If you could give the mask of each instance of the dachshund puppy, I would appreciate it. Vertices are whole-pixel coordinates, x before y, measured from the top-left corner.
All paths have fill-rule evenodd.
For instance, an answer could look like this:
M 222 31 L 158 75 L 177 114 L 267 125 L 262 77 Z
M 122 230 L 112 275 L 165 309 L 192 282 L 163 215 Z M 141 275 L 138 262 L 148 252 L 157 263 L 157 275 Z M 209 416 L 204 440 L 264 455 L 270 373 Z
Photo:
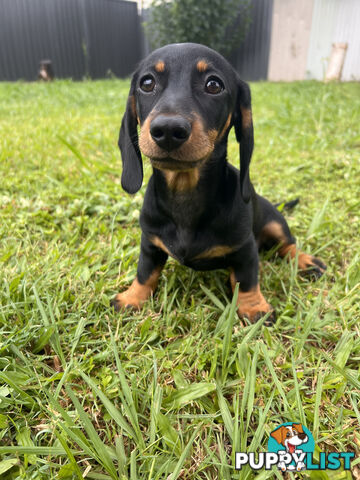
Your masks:
M 284 217 L 268 200 L 256 194 L 249 177 L 249 167 L 253 149 L 253 128 L 250 91 L 248 85 L 240 79 L 236 71 L 219 53 L 199 44 L 185 43 L 168 45 L 153 52 L 141 63 L 132 78 L 129 96 L 120 131 L 119 144 L 123 163 L 122 186 L 127 193 L 134 194 L 142 186 L 143 174 L 141 152 L 150 159 L 153 169 L 147 188 L 140 218 L 142 232 L 141 249 L 136 278 L 126 291 L 115 296 L 112 303 L 116 310 L 126 307 L 140 308 L 156 289 L 160 273 L 169 255 L 183 264 L 196 270 L 229 269 L 232 289 L 239 282 L 239 291 L 237 301 L 239 315 L 253 322 L 269 312 L 268 320 L 275 321 L 275 312 L 259 290 L 259 248 L 269 249 L 278 246 L 278 255 L 297 259 L 299 270 L 304 270 L 321 277 L 326 267 L 319 259 L 298 250 Z M 232 126 L 239 144 L 240 172 L 227 162 L 227 139 Z

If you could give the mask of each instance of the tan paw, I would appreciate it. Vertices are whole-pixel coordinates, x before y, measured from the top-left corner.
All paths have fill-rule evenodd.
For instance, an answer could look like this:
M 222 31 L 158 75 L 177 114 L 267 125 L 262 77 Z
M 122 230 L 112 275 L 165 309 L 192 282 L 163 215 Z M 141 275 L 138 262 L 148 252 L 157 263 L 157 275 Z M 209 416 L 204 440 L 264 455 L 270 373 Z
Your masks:
M 274 309 L 265 299 L 260 290 L 259 284 L 257 285 L 250 290 L 246 292 L 239 290 L 237 301 L 238 310 L 237 311 L 240 318 L 247 318 L 253 323 L 254 323 L 270 312 L 269 316 L 265 322 L 266 325 L 272 325 L 276 320 L 276 313 Z M 231 271 L 230 280 L 233 292 L 234 291 L 236 284 L 235 274 Z
M 272 325 L 276 320 L 276 313 L 274 309 L 264 298 L 259 291 L 259 295 L 255 292 L 245 292 L 247 293 L 240 292 L 238 299 L 238 314 L 240 318 L 245 318 L 249 319 L 251 323 L 255 323 L 270 312 L 270 313 L 265 323 L 268 325 Z
M 325 272 L 327 268 L 325 264 L 318 258 L 308 254 L 301 253 L 301 260 L 299 255 L 298 265 L 301 275 L 305 276 L 313 280 L 320 278 Z
M 315 280 L 321 277 L 325 272 L 327 268 L 325 264 L 319 259 L 309 254 L 305 253 L 298 249 L 295 244 L 282 246 L 279 252 L 282 257 L 288 256 L 292 259 L 297 257 L 299 273 L 304 276 L 306 276 L 311 279 Z
M 152 295 L 153 291 L 152 287 L 148 285 L 143 285 L 139 283 L 137 279 L 135 279 L 130 287 L 125 291 L 116 295 L 111 301 L 110 304 L 114 307 L 115 311 L 119 311 L 125 308 L 130 308 L 139 310 L 143 305 L 148 298 Z

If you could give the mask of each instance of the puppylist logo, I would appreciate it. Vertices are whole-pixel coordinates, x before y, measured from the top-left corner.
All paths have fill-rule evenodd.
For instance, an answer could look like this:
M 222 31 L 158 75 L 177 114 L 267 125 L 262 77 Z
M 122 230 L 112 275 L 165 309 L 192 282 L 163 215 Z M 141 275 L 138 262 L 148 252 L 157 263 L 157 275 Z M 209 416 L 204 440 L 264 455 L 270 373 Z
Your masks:
M 268 451 L 278 454 L 279 458 L 278 467 L 280 471 L 300 471 L 306 469 L 307 453 L 313 454 L 315 446 L 315 443 L 312 435 L 310 431 L 300 423 L 286 423 L 281 425 L 276 429 L 271 432 L 268 442 Z
M 352 452 L 329 453 L 321 452 L 319 455 L 319 463 L 314 463 L 313 456 L 315 445 L 314 439 L 310 431 L 300 423 L 287 422 L 282 424 L 271 432 L 268 442 L 268 452 L 260 452 L 256 457 L 255 452 L 243 453 L 245 452 L 236 452 L 235 457 L 235 470 L 241 470 L 244 465 L 249 465 L 252 469 L 257 470 L 263 468 L 270 471 L 275 464 L 281 472 L 291 471 L 314 470 L 338 470 L 342 465 L 344 470 L 350 470 L 351 466 L 351 460 L 356 455 Z

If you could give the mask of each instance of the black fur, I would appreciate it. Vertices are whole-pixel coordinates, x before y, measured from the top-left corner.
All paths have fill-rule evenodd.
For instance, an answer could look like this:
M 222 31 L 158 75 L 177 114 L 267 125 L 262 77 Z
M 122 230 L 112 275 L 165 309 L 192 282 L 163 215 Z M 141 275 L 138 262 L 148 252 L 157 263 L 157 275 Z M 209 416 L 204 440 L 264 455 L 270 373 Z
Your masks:
M 256 194 L 249 177 L 249 169 L 254 144 L 250 89 L 223 57 L 209 48 L 195 44 L 177 44 L 167 46 L 155 51 L 141 63 L 133 77 L 127 109 L 121 125 L 119 144 L 123 163 L 122 185 L 127 192 L 134 193 L 140 188 L 142 180 L 142 166 L 136 126 L 138 119 L 142 128 L 145 121 L 158 115 L 177 115 L 194 122 L 198 117 L 206 133 L 217 132 L 218 136 L 213 151 L 205 161 L 197 162 L 195 149 L 190 157 L 182 161 L 174 160 L 171 150 L 166 159 L 151 159 L 154 167 L 147 188 L 140 218 L 142 233 L 141 251 L 137 277 L 141 284 L 145 283 L 154 270 L 165 263 L 167 258 L 166 250 L 181 263 L 196 270 L 231 268 L 242 292 L 246 292 L 258 285 L 258 248 L 270 248 L 279 243 L 279 237 L 263 236 L 263 227 L 273 221 L 279 224 L 283 233 L 284 242 L 288 245 L 295 243 L 284 217 L 270 202 Z M 187 161 L 191 167 L 198 165 L 200 177 L 195 186 L 184 191 L 177 191 L 170 187 L 165 172 L 168 164 L 172 172 L 186 168 Z M 236 138 L 240 145 L 240 172 L 227 162 L 227 139 L 231 127 L 235 127 Z M 205 90 L 208 80 L 214 76 L 222 82 L 224 90 L 216 94 L 210 94 Z M 229 246 L 234 250 L 224 255 L 206 257 L 204 252 L 217 246 Z M 150 75 L 155 81 L 154 91 L 144 92 L 140 86 L 143 79 Z M 208 65 L 207 71 L 199 71 L 196 63 L 203 59 Z M 154 246 L 153 237 L 160 238 L 167 250 Z M 164 64 L 163 71 L 158 72 L 154 66 L 161 60 Z M 243 123 L 243 111 L 247 116 L 247 122 Z M 133 110 L 135 104 L 136 116 Z

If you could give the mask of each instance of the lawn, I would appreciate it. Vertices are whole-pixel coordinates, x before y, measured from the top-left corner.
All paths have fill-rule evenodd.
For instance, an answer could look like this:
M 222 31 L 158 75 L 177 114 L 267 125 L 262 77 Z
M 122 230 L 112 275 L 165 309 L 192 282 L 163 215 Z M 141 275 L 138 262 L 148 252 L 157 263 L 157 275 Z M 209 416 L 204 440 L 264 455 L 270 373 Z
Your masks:
M 322 258 L 329 265 L 325 277 L 314 283 L 298 276 L 294 265 L 263 254 L 261 265 L 261 290 L 279 314 L 275 327 L 241 322 L 234 313 L 226 271 L 195 273 L 170 259 L 163 272 L 157 293 L 138 313 L 115 314 L 108 303 L 114 294 L 126 288 L 135 276 L 140 242 L 138 219 L 145 187 L 133 197 L 120 189 L 121 163 L 116 140 L 130 82 L 110 80 L 91 82 L 56 81 L 52 84 L 0 83 L 0 478 L 5 479 L 131 479 L 219 479 L 284 478 L 275 470 L 256 473 L 248 468 L 235 472 L 234 451 L 266 451 L 269 433 L 282 422 L 301 422 L 315 435 L 316 451 L 357 452 L 352 465 L 354 478 L 360 478 L 360 341 L 359 196 L 360 184 L 360 84 L 324 84 L 309 82 L 286 84 L 252 83 L 255 148 L 250 174 L 257 191 L 275 203 L 300 197 L 300 204 L 285 215 L 302 248 Z M 350 472 L 302 473 L 301 478 L 351 479 Z M 238 165 L 238 147 L 232 134 L 228 153 L 232 163 Z M 152 172 L 146 160 L 146 182 Z

